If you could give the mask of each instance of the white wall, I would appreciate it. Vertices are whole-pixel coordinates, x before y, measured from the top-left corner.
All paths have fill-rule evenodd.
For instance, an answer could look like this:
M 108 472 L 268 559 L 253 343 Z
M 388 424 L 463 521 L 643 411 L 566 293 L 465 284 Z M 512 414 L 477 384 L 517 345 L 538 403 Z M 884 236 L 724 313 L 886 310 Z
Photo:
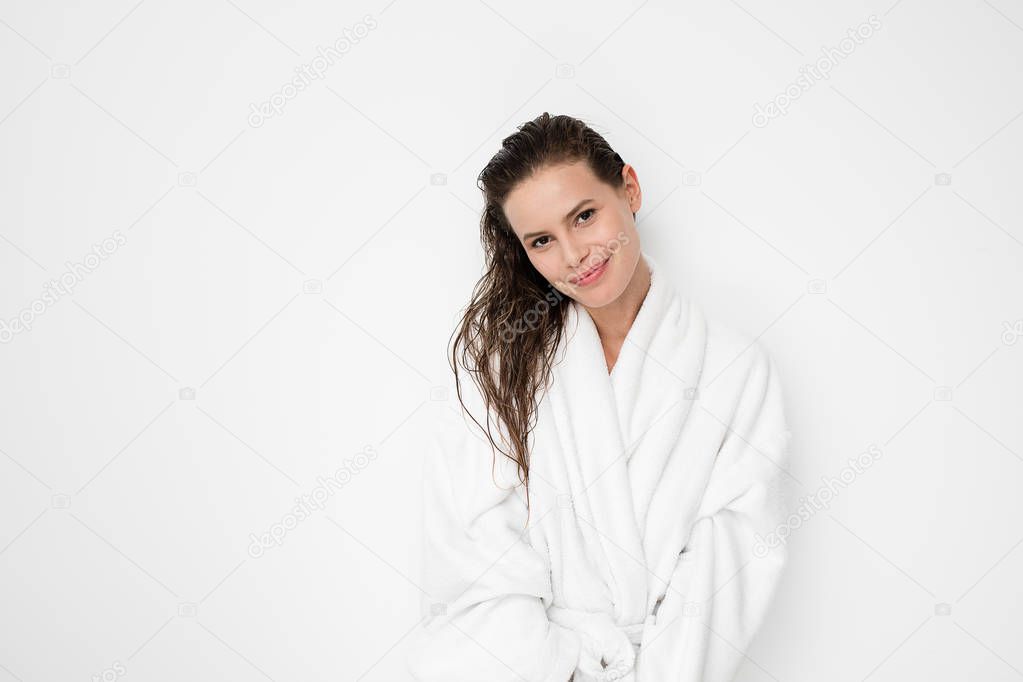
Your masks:
M 449 378 L 444 347 L 480 269 L 476 175 L 505 135 L 544 110 L 583 117 L 637 168 L 644 192 L 642 242 L 705 310 L 762 340 L 783 372 L 794 444 L 792 473 L 808 496 L 874 445 L 882 455 L 790 535 L 791 567 L 740 680 L 1015 680 L 1023 673 L 1020 573 L 1023 569 L 1023 298 L 1023 8 L 1007 0 L 792 3 L 551 2 L 299 2 L 126 0 L 118 3 L 0 3 L 0 320 L 0 650 L 0 680 L 401 680 L 405 636 L 418 621 L 418 430 L 427 423 Z M 250 544 L 365 447 L 374 458 L 259 557 Z M 833 57 L 827 80 L 809 79 L 782 116 L 754 118 L 755 104 L 766 105 L 873 14 L 869 37 Z M 283 86 L 349 29 L 364 36 L 303 90 L 280 96 Z M 259 121 L 250 108 L 274 97 L 284 106 Z M 43 289 L 63 276 L 75 284 L 73 293 Z

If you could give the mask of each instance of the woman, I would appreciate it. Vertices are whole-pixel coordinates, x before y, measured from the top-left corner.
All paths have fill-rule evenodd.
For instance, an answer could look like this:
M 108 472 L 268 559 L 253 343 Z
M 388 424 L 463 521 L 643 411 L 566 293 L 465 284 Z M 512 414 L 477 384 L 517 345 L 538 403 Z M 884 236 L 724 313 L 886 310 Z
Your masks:
M 704 317 L 699 308 L 679 294 L 656 260 L 642 250 L 634 218 L 642 202 L 637 174 L 599 135 L 576 118 L 543 114 L 508 137 L 478 177 L 486 201 L 480 229 L 488 266 L 461 321 L 450 355 L 462 411 L 441 422 L 424 459 L 424 626 L 416 634 L 407 661 L 414 680 L 462 681 L 731 680 L 768 607 L 785 561 L 785 546 L 767 547 L 786 515 L 780 483 L 785 473 L 787 437 L 780 384 L 772 362 L 759 345 Z

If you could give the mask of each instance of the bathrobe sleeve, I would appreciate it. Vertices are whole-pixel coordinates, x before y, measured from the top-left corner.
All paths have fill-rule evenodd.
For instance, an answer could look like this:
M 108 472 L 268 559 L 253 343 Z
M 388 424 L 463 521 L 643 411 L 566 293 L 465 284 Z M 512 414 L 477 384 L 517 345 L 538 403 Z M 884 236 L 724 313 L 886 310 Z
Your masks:
M 494 454 L 480 432 L 470 433 L 468 417 L 461 419 L 445 406 L 439 410 L 447 415 L 437 429 L 424 457 L 423 488 L 423 555 L 421 614 L 426 621 L 415 633 L 406 662 L 413 679 L 428 682 L 567 682 L 576 668 L 581 642 L 576 632 L 549 621 L 546 610 L 552 599 L 549 567 L 545 558 L 529 544 L 525 536 L 526 508 L 521 486 L 513 491 L 508 481 L 516 482 L 513 463 L 501 453 L 496 453 L 497 468 L 492 468 Z
M 743 385 L 731 392 L 737 396 L 732 414 L 702 414 L 724 432 L 697 517 L 656 617 L 655 626 L 643 646 L 640 680 L 670 679 L 685 682 L 723 682 L 732 680 L 746 657 L 745 652 L 765 616 L 786 561 L 785 545 L 773 542 L 789 511 L 782 486 L 787 465 L 788 437 L 782 401 L 782 390 L 775 366 L 759 345 L 754 345 Z M 708 409 L 720 409 L 723 403 L 708 401 Z

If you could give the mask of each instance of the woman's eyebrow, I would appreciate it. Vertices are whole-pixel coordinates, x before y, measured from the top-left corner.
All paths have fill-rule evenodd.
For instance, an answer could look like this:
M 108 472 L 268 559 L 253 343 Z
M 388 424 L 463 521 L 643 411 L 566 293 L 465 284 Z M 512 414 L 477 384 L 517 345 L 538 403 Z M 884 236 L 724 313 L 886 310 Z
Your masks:
M 591 198 L 587 198 L 577 203 L 566 215 L 563 219 L 563 222 L 568 222 L 579 209 L 588 202 L 595 201 Z M 523 241 L 527 241 L 532 237 L 543 234 L 543 231 L 529 232 L 522 237 Z

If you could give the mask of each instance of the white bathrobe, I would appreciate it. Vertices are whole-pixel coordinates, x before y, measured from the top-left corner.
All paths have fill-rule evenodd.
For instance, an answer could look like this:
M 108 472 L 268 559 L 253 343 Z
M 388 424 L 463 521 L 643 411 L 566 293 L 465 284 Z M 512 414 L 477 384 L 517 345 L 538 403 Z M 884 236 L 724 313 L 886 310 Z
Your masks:
M 733 678 L 771 601 L 786 558 L 784 544 L 766 541 L 784 524 L 790 503 L 785 494 L 788 437 L 780 382 L 771 359 L 757 343 L 705 318 L 644 252 L 652 273 L 651 285 L 610 375 L 594 323 L 586 310 L 566 297 L 561 304 L 571 308 L 555 361 L 552 387 L 542 397 L 530 443 L 530 513 L 512 461 L 492 449 L 456 400 L 445 408 L 424 458 L 422 626 L 414 633 L 406 661 L 414 679 L 432 682 L 554 682 L 602 680 L 629 682 L 722 682 Z M 463 397 L 480 423 L 485 423 L 482 403 L 470 377 L 463 377 Z

